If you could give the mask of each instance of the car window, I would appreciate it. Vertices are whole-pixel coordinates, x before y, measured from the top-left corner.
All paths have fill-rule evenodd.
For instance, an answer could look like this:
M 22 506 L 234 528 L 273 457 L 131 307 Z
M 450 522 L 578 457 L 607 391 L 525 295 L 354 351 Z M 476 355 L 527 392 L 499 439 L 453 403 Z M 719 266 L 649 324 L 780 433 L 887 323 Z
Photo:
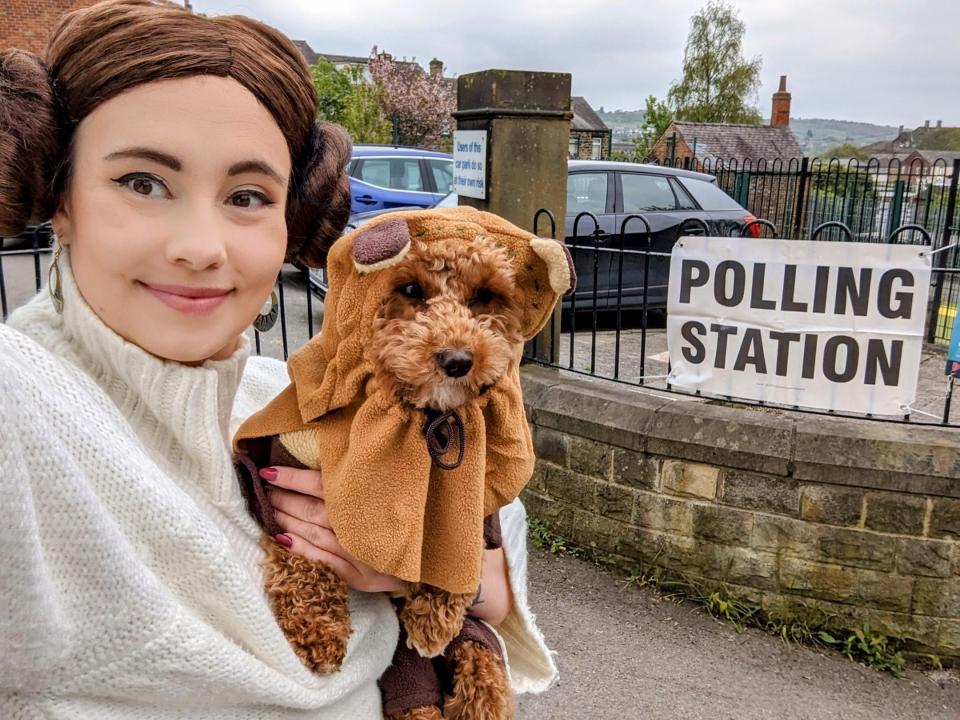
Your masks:
M 597 214 L 606 212 L 606 206 L 608 175 L 605 171 L 601 173 L 578 173 L 568 175 L 567 186 L 567 215 L 574 216 L 581 212 L 589 212 Z
M 628 173 L 621 173 L 623 198 L 623 209 L 625 213 L 672 210 L 677 209 L 677 201 L 667 177 L 662 176 Z
M 446 193 L 453 190 L 453 182 L 452 161 L 444 159 L 430 159 L 428 162 L 436 187 L 438 193 Z
M 679 177 L 678 181 L 690 192 L 704 211 L 744 210 L 741 206 L 728 195 L 715 185 L 711 183 L 693 178 Z
M 418 158 L 369 158 L 362 160 L 357 178 L 362 181 L 379 187 L 397 190 L 414 191 L 423 191 L 424 187 Z
M 671 179 L 671 187 L 673 188 L 677 201 L 677 209 L 691 210 L 698 209 L 691 197 L 681 185 L 673 179 Z

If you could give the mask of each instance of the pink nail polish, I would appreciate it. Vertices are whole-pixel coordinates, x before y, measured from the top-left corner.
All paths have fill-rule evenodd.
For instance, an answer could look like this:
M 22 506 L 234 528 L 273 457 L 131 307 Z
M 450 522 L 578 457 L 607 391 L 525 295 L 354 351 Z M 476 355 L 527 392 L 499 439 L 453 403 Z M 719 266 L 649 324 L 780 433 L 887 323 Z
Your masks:
M 289 535 L 283 534 L 279 534 L 275 536 L 275 540 L 281 545 L 288 548 L 292 547 L 293 543 L 293 539 Z
M 268 467 L 260 470 L 259 475 L 261 478 L 270 482 L 274 482 L 278 476 L 278 472 L 276 468 L 272 467 Z

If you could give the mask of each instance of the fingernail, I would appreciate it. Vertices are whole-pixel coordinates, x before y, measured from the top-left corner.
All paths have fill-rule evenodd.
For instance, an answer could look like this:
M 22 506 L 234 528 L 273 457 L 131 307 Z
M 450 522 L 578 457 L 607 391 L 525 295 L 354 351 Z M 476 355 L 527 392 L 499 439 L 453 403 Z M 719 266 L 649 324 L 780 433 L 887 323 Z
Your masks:
M 279 534 L 275 536 L 275 540 L 281 545 L 288 548 L 292 547 L 293 543 L 293 539 L 289 535 L 283 534 Z
M 278 476 L 278 472 L 276 468 L 272 467 L 268 467 L 260 470 L 258 475 L 263 479 L 272 482 L 276 480 Z

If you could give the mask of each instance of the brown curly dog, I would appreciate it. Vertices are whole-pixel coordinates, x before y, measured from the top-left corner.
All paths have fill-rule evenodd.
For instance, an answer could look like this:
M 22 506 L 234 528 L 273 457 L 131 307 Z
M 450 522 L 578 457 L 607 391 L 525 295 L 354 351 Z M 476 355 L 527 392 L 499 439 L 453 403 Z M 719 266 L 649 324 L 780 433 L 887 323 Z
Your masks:
M 329 518 L 345 548 L 381 571 L 408 580 L 397 602 L 402 635 L 392 664 L 381 680 L 386 715 L 403 720 L 445 717 L 466 720 L 506 720 L 512 716 L 512 696 L 498 636 L 486 624 L 469 617 L 484 548 L 499 547 L 497 510 L 517 495 L 533 468 L 532 446 L 524 416 L 517 370 L 524 343 L 546 322 L 558 297 L 575 283 L 572 263 L 562 244 L 536 238 L 493 216 L 463 209 L 398 214 L 342 238 L 331 252 L 333 270 L 322 335 L 290 362 L 293 385 L 237 432 L 238 468 L 250 508 L 265 530 L 267 590 L 280 626 L 307 668 L 323 674 L 338 670 L 351 632 L 346 585 L 327 567 L 292 554 L 271 539 L 278 532 L 268 492 L 257 478 L 257 469 L 269 465 L 324 468 Z M 490 523 L 496 523 L 495 542 L 487 535 Z M 362 440 L 352 436 L 357 427 L 366 433 Z M 348 267 L 344 255 L 348 247 L 353 255 Z M 328 472 L 339 478 L 327 486 Z

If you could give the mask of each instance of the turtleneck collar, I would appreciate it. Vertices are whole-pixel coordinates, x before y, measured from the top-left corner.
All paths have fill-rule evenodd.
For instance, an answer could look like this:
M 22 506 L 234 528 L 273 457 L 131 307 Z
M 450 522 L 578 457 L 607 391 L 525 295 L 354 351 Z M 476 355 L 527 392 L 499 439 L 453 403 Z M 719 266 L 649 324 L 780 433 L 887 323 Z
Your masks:
M 43 292 L 9 318 L 8 324 L 63 358 L 81 367 L 110 397 L 157 461 L 175 477 L 188 477 L 214 502 L 234 502 L 239 494 L 231 463 L 229 430 L 232 407 L 250 349 L 250 340 L 244 335 L 236 352 L 228 358 L 190 366 L 156 357 L 119 336 L 100 319 L 82 297 L 73 277 L 65 253 L 60 262 L 64 303 L 62 315 L 56 313 L 48 293 Z

